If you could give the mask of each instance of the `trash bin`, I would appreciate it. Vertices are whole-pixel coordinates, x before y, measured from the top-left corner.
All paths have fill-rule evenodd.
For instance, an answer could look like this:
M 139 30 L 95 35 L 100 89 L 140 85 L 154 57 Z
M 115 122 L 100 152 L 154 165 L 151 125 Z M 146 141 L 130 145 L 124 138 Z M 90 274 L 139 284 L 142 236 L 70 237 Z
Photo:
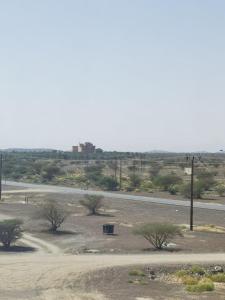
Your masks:
M 111 235 L 114 234 L 114 225 L 112 224 L 104 224 L 103 227 L 103 234 Z

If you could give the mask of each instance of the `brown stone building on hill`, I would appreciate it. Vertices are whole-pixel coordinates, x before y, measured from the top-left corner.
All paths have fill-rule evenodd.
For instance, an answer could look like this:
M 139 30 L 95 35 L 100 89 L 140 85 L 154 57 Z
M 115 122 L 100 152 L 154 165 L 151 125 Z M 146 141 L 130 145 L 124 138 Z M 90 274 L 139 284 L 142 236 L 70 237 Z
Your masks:
M 72 148 L 72 152 L 77 153 L 94 153 L 96 149 L 96 148 L 93 144 L 89 142 L 84 142 L 86 143 L 82 144 L 81 143 L 77 146 L 73 146 Z

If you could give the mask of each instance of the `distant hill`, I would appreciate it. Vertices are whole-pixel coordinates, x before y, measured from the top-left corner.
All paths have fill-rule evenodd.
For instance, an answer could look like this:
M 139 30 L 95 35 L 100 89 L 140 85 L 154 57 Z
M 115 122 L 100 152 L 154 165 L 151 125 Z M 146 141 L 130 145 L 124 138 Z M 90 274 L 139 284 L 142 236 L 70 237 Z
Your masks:
M 147 153 L 174 153 L 172 151 L 158 150 L 153 150 L 146 152 Z
M 32 149 L 24 148 L 7 148 L 9 149 L 4 149 L 1 151 L 8 152 L 53 152 L 58 151 L 54 149 L 42 148 L 30 148 Z

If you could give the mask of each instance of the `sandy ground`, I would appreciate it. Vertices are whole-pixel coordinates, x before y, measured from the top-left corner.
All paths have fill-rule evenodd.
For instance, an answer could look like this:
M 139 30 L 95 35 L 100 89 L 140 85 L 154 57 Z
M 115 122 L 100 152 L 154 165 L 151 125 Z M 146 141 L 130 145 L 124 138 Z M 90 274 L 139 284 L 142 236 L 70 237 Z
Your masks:
M 20 216 L 25 220 L 26 231 L 23 236 L 22 243 L 37 250 L 30 253 L 1 253 L 0 258 L 0 300 L 104 300 L 109 299 L 106 291 L 99 291 L 94 287 L 81 286 L 77 287 L 77 283 L 81 277 L 106 268 L 131 266 L 136 265 L 169 265 L 203 263 L 225 263 L 224 242 L 224 235 L 216 235 L 205 233 L 201 235 L 194 233 L 184 238 L 186 248 L 187 244 L 195 245 L 199 240 L 199 246 L 205 253 L 188 253 L 148 252 L 142 252 L 146 244 L 142 243 L 142 239 L 135 239 L 130 231 L 133 225 L 141 221 L 154 220 L 166 220 L 174 222 L 185 223 L 187 212 L 185 208 L 179 208 L 179 211 L 172 207 L 163 206 L 144 203 L 130 203 L 123 200 L 114 202 L 108 199 L 106 204 L 110 204 L 106 211 L 110 215 L 98 217 L 89 217 L 84 215 L 78 204 L 79 198 L 71 200 L 71 196 L 63 196 L 73 213 L 65 225 L 72 229 L 80 228 L 83 234 L 54 236 L 35 230 L 39 223 L 32 219 L 32 214 L 36 207 L 36 201 L 40 199 L 34 197 L 31 204 L 27 205 L 22 204 L 24 195 L 25 191 L 19 192 L 10 198 L 5 203 L 1 204 L 1 219 Z M 119 247 L 125 254 L 65 254 L 64 242 L 68 239 L 75 244 L 79 242 L 79 237 L 96 240 L 93 245 L 101 247 L 109 252 L 111 248 Z M 199 210 L 198 216 L 199 220 L 220 225 L 224 223 L 224 212 L 216 212 L 210 213 L 206 210 Z M 101 224 L 109 221 L 115 222 L 119 229 L 119 235 L 114 237 L 106 237 L 101 234 Z M 132 249 L 140 254 L 128 254 Z M 60 199 L 61 195 L 50 195 L 55 197 Z M 195 235 L 205 240 L 195 239 Z M 215 253 L 206 253 L 212 249 Z M 37 190 L 33 194 L 42 192 Z M 217 243 L 220 248 L 216 248 Z
M 170 264 L 195 263 L 225 263 L 225 254 L 220 253 L 216 254 L 165 254 L 143 255 L 80 255 L 46 254 L 37 253 L 35 254 L 8 255 L 1 256 L 1 264 L 0 285 L 1 299 L 22 299 L 33 299 L 37 300 L 46 299 L 60 299 L 59 295 L 61 295 L 61 299 L 83 299 L 77 296 L 83 292 L 73 288 L 77 278 L 82 274 L 108 267 L 148 264 L 148 265 L 161 264 L 165 265 Z M 105 295 L 103 299 L 108 299 Z M 94 293 L 96 291 L 88 291 Z M 86 298 L 89 299 L 96 299 L 94 298 Z

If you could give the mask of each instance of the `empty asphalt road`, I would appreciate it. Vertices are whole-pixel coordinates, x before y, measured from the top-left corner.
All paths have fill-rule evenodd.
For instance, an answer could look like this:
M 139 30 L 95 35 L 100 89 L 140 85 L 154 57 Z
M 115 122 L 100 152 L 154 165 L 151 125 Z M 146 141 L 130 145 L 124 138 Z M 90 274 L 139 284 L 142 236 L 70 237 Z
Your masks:
M 87 194 L 102 195 L 106 197 L 117 199 L 123 199 L 133 201 L 138 201 L 147 202 L 164 205 L 171 205 L 176 206 L 189 207 L 190 205 L 189 201 L 179 200 L 175 200 L 159 198 L 150 197 L 134 195 L 125 194 L 121 194 L 116 192 L 106 192 L 102 191 L 86 190 L 75 188 L 66 187 L 51 185 L 36 184 L 24 183 L 20 182 L 6 181 L 5 184 L 7 185 L 24 188 L 39 190 L 52 193 L 71 194 L 78 194 L 83 195 Z M 213 210 L 221 211 L 225 211 L 225 205 L 220 204 L 206 203 L 199 202 L 195 201 L 194 203 L 194 207 L 197 208 Z

